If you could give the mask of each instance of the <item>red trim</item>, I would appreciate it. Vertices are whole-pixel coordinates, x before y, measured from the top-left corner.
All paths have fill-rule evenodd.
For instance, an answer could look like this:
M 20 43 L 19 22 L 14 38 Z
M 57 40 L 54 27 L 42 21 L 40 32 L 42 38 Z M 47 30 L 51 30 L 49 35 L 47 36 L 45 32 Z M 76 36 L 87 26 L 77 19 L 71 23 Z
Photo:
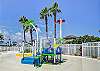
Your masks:
M 61 19 L 56 21 L 58 22 L 57 23 L 61 24 L 66 21 Z
M 55 25 L 56 24 L 56 20 L 54 20 Z

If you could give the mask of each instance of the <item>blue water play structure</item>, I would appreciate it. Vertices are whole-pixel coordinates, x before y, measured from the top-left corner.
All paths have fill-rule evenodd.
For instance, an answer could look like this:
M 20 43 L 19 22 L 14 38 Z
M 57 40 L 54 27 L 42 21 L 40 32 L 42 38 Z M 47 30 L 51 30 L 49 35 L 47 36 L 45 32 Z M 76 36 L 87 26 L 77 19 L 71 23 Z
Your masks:
M 35 42 L 33 43 L 32 50 L 32 56 L 30 57 L 24 57 L 24 48 L 25 44 L 24 42 L 23 49 L 23 58 L 21 59 L 21 63 L 24 64 L 34 64 L 34 66 L 40 66 L 44 63 L 47 63 L 58 64 L 63 62 L 62 55 L 62 46 L 61 48 L 62 42 L 62 34 L 61 36 L 62 33 L 61 28 L 61 24 L 60 25 L 60 36 L 59 40 L 60 39 L 58 44 L 56 40 L 58 39 L 53 38 L 53 41 L 49 40 L 51 39 L 45 39 L 49 42 L 47 43 L 44 44 L 48 44 L 49 43 L 49 46 L 47 48 L 42 46 L 41 38 L 37 37 L 39 36 L 38 32 L 39 32 L 37 28 L 34 26 L 36 25 L 31 22 L 33 21 L 28 22 L 31 24 L 29 25 L 32 25 L 36 32 L 36 36 L 37 34 Z M 63 21 L 61 19 L 59 21 Z M 62 23 L 63 22 L 59 22 L 61 23 Z M 39 45 L 40 43 L 40 47 Z
M 62 48 L 61 47 L 57 47 L 56 50 L 56 54 L 54 54 L 54 48 L 50 45 L 51 46 L 47 48 L 43 48 L 42 53 L 39 52 L 39 50 L 36 54 L 36 57 L 33 53 L 33 56 L 29 57 L 24 57 L 21 59 L 21 63 L 24 64 L 34 64 L 34 66 L 39 66 L 43 64 L 44 63 L 50 63 L 54 64 L 60 63 L 62 62 L 61 57 L 62 52 Z M 57 56 L 56 61 L 55 63 L 54 62 L 54 56 Z

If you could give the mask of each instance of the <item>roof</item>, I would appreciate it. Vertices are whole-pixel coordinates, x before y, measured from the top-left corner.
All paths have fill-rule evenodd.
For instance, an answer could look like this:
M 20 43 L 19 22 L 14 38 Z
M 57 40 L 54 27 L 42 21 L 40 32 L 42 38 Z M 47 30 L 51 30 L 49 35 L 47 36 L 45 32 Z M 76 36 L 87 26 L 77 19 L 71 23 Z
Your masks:
M 69 35 L 63 38 L 66 39 L 74 39 L 79 38 L 77 36 L 73 35 Z

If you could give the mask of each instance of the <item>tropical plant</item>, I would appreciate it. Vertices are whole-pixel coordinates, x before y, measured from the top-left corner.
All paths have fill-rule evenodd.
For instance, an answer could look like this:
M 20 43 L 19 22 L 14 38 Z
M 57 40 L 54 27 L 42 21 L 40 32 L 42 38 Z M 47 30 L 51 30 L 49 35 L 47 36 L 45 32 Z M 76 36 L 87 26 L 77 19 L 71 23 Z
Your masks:
M 35 31 L 33 27 L 30 23 L 31 23 L 35 25 L 36 28 L 38 26 L 34 24 L 36 23 L 32 20 L 27 19 L 29 20 L 27 22 L 26 20 L 25 26 L 26 24 L 27 28 L 30 32 L 31 42 L 31 46 L 33 43 L 33 37 L 32 32 Z
M 40 19 L 41 19 L 45 20 L 46 30 L 46 36 L 48 40 L 48 21 L 49 11 L 50 10 L 46 7 L 42 9 L 40 13 Z
M 29 26 L 27 26 L 28 19 L 24 16 L 22 16 L 19 21 L 21 24 L 22 24 L 24 33 L 23 32 L 24 36 L 24 45 L 26 42 L 26 37 L 25 34 L 27 30 L 28 32 Z M 26 51 L 23 51 L 23 58 L 24 56 L 24 52 Z
M 64 43 L 71 44 L 80 44 L 88 42 L 96 42 L 100 41 L 100 38 L 98 37 L 86 35 L 82 36 L 81 36 L 77 38 L 72 40 L 73 41 L 67 41 Z
M 34 29 L 33 30 L 33 26 L 29 23 L 33 23 L 34 25 L 34 21 L 32 20 L 27 19 L 25 16 L 22 16 L 19 21 L 19 23 L 20 21 L 23 27 L 24 33 L 24 42 L 26 42 L 25 33 L 26 32 L 30 31 L 28 32 L 30 32 L 31 42 L 31 46 L 33 43 L 33 37 L 32 33 Z
M 23 31 L 23 33 L 24 37 L 23 35 L 24 39 L 24 42 L 26 42 L 26 40 L 25 33 L 27 29 L 26 25 L 25 24 L 27 20 L 28 22 L 28 20 L 25 16 L 21 16 L 23 17 L 20 17 L 19 22 L 22 24 L 23 28 L 24 33 Z
M 56 19 L 57 13 L 60 13 L 61 11 L 58 6 L 58 3 L 56 1 L 50 9 L 49 9 L 51 14 L 53 14 L 54 18 L 54 38 L 56 38 Z

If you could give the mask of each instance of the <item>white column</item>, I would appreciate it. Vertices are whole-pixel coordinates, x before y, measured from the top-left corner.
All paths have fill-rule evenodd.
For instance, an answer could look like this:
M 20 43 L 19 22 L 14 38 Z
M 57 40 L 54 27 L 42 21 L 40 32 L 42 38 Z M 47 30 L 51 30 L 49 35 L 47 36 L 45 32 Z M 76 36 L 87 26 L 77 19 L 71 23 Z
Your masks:
M 40 40 L 40 54 L 42 54 L 42 37 Z
M 92 47 L 88 47 L 88 55 L 90 58 L 90 48 Z
M 92 57 L 91 52 L 91 46 L 90 49 L 90 57 Z
M 62 22 L 61 22 L 60 23 L 60 38 L 62 39 Z M 62 60 L 62 52 L 61 54 L 61 62 Z M 62 42 L 61 40 L 61 45 L 62 43 Z M 60 18 L 60 22 L 61 20 Z
M 100 48 L 98 45 L 98 57 L 100 57 L 99 55 L 100 53 L 99 47 Z
M 35 42 L 33 42 L 32 51 L 32 56 L 33 54 Z
M 56 39 L 54 37 L 54 46 L 56 43 Z M 56 48 L 54 48 L 54 54 L 56 54 Z M 54 58 L 54 62 L 55 64 L 56 57 L 55 55 Z
M 84 46 L 82 42 L 82 56 L 84 56 Z
M 36 44 L 37 42 L 37 44 L 36 48 L 40 47 L 38 45 L 38 31 L 36 29 L 37 37 Z
M 68 46 L 68 56 L 70 54 L 69 49 L 69 45 L 71 44 L 66 45 Z
M 60 22 L 60 38 L 62 38 L 62 24 Z
M 34 52 L 34 56 L 36 56 L 36 43 L 37 43 L 35 39 L 35 43 Z
M 74 54 L 76 54 L 76 44 L 72 46 L 74 46 Z

